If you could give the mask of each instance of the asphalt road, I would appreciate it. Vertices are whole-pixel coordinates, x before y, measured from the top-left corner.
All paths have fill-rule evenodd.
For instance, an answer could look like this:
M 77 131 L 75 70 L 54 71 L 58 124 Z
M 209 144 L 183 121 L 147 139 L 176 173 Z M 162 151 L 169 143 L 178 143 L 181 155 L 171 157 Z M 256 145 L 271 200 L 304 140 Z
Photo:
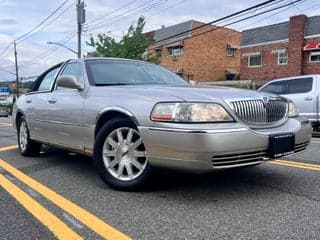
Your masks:
M 57 234 L 62 239 L 143 239 L 148 240 L 169 239 L 277 239 L 320 239 L 320 138 L 314 138 L 308 150 L 303 153 L 286 158 L 287 162 L 272 162 L 253 167 L 218 172 L 210 174 L 200 175 L 172 172 L 159 173 L 147 190 L 140 192 L 121 192 L 112 190 L 101 181 L 95 172 L 90 158 L 47 147 L 40 156 L 31 158 L 21 157 L 16 147 L 10 150 L 2 147 L 16 145 L 16 136 L 8 119 L 0 118 L 0 173 L 5 179 L 1 178 L 0 197 L 0 239 L 56 239 Z M 40 204 L 43 208 L 54 216 L 60 225 L 60 234 L 48 219 L 48 212 L 35 211 L 35 204 Z M 31 198 L 29 209 L 24 195 L 6 183 L 12 183 Z

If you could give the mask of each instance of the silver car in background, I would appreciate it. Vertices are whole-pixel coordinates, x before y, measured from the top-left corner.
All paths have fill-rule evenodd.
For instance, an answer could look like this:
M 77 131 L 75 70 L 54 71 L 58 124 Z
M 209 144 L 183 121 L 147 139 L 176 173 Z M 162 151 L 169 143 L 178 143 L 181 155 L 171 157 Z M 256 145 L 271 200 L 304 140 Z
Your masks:
M 258 90 L 262 92 L 267 92 L 280 95 L 293 101 L 296 105 L 299 111 L 299 115 L 309 120 L 311 123 L 315 131 L 320 131 L 320 74 L 316 74 L 312 75 L 308 75 L 296 76 L 278 79 L 273 80 L 267 83 Z
M 146 62 L 120 59 L 98 58 L 89 58 L 65 61 L 49 69 L 38 78 L 31 92 L 20 97 L 14 108 L 14 124 L 17 129 L 19 149 L 24 156 L 39 153 L 43 143 L 67 149 L 93 157 L 95 166 L 102 179 L 113 188 L 127 190 L 134 189 L 143 185 L 151 174 L 154 166 L 178 169 L 196 172 L 206 172 L 214 170 L 259 164 L 266 160 L 297 152 L 305 149 L 310 141 L 312 130 L 310 124 L 307 120 L 299 118 L 294 104 L 284 98 L 273 95 L 251 91 L 220 87 L 209 87 L 191 86 L 178 76 L 163 68 Z

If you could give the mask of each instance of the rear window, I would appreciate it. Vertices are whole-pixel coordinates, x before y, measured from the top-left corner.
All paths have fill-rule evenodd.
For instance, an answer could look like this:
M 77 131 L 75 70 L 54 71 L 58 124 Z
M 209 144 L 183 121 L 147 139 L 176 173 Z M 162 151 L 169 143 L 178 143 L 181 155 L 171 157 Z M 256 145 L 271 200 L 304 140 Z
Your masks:
M 312 85 L 313 79 L 309 77 L 310 78 L 303 78 L 295 79 L 288 81 L 288 92 L 289 94 L 300 93 L 306 93 L 312 90 Z
M 265 92 L 277 94 L 287 94 L 287 81 L 277 81 L 279 82 L 275 82 L 271 83 L 260 90 L 260 91 Z

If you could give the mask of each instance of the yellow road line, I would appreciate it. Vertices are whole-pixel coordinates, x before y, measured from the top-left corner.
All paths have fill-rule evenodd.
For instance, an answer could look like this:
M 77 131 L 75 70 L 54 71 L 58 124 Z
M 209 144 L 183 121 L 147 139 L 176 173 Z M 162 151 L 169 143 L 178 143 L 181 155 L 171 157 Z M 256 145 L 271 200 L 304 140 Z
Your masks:
M 6 162 L 0 158 L 0 166 L 21 181 L 42 195 L 62 209 L 74 217 L 101 236 L 106 239 L 111 240 L 130 240 L 131 238 L 117 230 L 100 219 L 86 210 L 78 206 L 62 196 L 58 194 L 52 190 L 26 175 Z
M 12 126 L 12 124 L 3 122 L 0 122 L 0 127 L 5 126 Z
M 292 161 L 280 160 L 276 160 L 271 162 L 270 163 L 278 165 L 281 165 L 285 166 L 298 168 L 312 170 L 316 171 L 320 171 L 320 165 L 312 164 L 305 163 Z
M 5 151 L 12 150 L 18 148 L 18 145 L 10 145 L 12 146 L 0 147 L 0 152 Z
M 76 240 L 84 239 L 75 232 L 57 217 L 50 212 L 41 205 L 18 187 L 1 174 L 0 175 L 0 185 L 10 194 L 27 210 L 36 218 L 50 230 L 59 239 L 63 240 L 63 239 L 67 240 L 72 239 Z

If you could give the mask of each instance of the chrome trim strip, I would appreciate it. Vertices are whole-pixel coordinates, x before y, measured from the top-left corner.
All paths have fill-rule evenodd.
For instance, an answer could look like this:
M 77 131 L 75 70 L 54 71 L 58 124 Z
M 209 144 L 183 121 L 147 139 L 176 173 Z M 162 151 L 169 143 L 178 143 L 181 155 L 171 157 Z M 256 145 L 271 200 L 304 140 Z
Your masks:
M 221 129 L 215 129 L 217 130 L 211 129 L 198 129 L 200 130 L 194 129 L 178 129 L 168 128 L 150 127 L 138 127 L 141 128 L 147 128 L 148 130 L 155 131 L 175 132 L 180 133 L 210 133 L 226 133 L 235 132 L 246 131 L 250 130 L 246 128 L 239 128 Z
M 122 107 L 116 106 L 112 106 L 114 107 L 107 107 L 101 110 L 97 116 L 96 119 L 96 123 L 97 123 L 101 115 L 102 115 L 107 112 L 114 111 L 122 113 L 126 115 L 138 126 L 139 126 L 139 124 L 133 113 L 127 109 L 126 109 Z
M 80 125 L 77 123 L 64 122 L 60 121 L 48 120 L 35 119 L 35 121 L 42 122 L 42 123 L 57 124 L 66 126 L 70 126 L 85 127 L 90 127 L 90 125 L 81 125 L 80 123 Z
M 258 164 L 265 162 L 264 158 L 263 160 L 246 163 L 242 163 L 230 165 L 216 166 L 213 165 L 212 168 L 215 169 L 226 169 L 240 167 L 253 165 Z

